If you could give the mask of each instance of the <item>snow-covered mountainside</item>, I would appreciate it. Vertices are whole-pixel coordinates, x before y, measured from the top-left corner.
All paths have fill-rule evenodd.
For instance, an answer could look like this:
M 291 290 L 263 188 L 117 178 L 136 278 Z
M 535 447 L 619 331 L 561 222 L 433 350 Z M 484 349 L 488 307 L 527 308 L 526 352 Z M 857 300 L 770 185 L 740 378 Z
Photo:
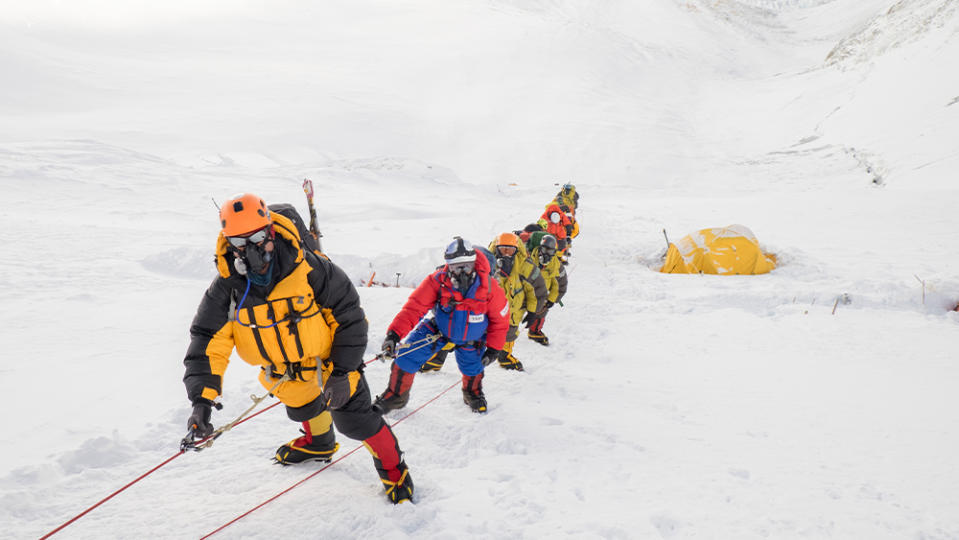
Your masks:
M 357 285 L 370 326 L 369 358 L 377 352 L 388 325 L 415 285 L 442 260 L 441 249 L 456 234 L 481 244 L 537 219 L 563 182 L 573 182 L 581 194 L 568 295 L 547 318 L 548 348 L 521 337 L 515 351 L 528 371 L 486 370 L 487 415 L 472 414 L 461 401 L 457 368 L 417 375 L 409 407 L 389 414 L 416 485 L 416 504 L 388 505 L 365 448 L 341 435 L 341 461 L 215 534 L 225 538 L 959 538 L 957 343 L 959 287 L 955 169 L 959 161 L 959 15 L 952 0 L 647 0 L 336 1 L 111 3 L 81 0 L 10 5 L 0 11 L 0 173 L 6 250 L 0 269 L 0 314 L 6 406 L 0 430 L 0 537 L 39 538 L 177 453 L 190 410 L 181 381 L 190 320 L 215 271 L 216 203 L 244 190 L 306 210 L 300 183 L 313 179 L 325 249 Z M 275 448 L 298 435 L 297 426 L 276 406 L 222 436 L 209 450 L 179 456 L 55 535 L 64 538 L 193 538 L 205 536 L 322 468 L 273 466 Z M 698 229 L 748 225 L 780 267 L 762 276 L 665 275 L 657 272 L 667 242 Z M 224 410 L 213 413 L 216 426 L 234 419 L 262 392 L 254 369 L 235 357 L 224 378 Z M 376 362 L 365 368 L 373 392 L 384 390 L 389 366 Z M 374 278 L 400 287 L 365 287 Z

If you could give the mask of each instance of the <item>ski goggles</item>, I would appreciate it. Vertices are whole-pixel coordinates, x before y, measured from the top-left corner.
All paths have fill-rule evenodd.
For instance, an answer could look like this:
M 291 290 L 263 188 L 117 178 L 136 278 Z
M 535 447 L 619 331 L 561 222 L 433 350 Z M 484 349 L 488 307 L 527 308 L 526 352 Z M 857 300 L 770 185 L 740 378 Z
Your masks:
M 540 251 L 544 255 L 548 258 L 550 258 L 554 256 L 556 252 L 556 249 L 546 247 L 542 247 Z
M 268 226 L 245 236 L 231 236 L 227 238 L 231 245 L 237 248 L 244 248 L 249 243 L 259 245 L 269 238 L 273 238 L 273 232 L 272 227 Z
M 474 262 L 463 262 L 459 263 L 452 263 L 448 264 L 448 273 L 452 275 L 471 274 L 474 270 Z
M 517 251 L 517 248 L 514 246 L 504 245 L 496 246 L 497 254 L 506 257 L 513 257 Z

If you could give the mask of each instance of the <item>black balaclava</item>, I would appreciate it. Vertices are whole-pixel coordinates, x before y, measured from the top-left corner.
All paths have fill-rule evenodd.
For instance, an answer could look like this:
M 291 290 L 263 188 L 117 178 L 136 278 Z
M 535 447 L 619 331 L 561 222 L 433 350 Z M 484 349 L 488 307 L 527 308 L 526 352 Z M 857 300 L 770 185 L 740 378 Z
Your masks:
M 515 253 L 513 256 L 509 256 L 497 255 L 496 260 L 497 268 L 500 274 L 504 277 L 508 277 L 512 270 L 515 260 Z

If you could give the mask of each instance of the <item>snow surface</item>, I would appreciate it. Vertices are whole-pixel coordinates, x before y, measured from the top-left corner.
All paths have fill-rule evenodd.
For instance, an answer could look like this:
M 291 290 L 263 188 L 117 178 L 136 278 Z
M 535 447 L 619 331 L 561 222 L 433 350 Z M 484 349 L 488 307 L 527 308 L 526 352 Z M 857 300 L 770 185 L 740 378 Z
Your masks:
M 752 538 L 959 539 L 959 313 L 959 264 L 956 171 L 959 155 L 959 17 L 953 0 L 618 0 L 164 1 L 4 1 L 0 13 L 0 169 L 5 256 L 0 269 L 0 331 L 5 404 L 0 433 L 0 538 L 39 538 L 175 454 L 190 410 L 180 379 L 190 320 L 212 276 L 217 201 L 244 190 L 306 210 L 300 186 L 303 177 L 315 181 L 325 250 L 359 283 L 371 276 L 401 288 L 361 288 L 374 355 L 390 320 L 454 234 L 480 243 L 535 219 L 563 182 L 573 181 L 582 195 L 567 298 L 548 320 L 549 349 L 520 338 L 516 348 L 526 373 L 490 368 L 486 380 L 489 414 L 470 414 L 455 388 L 395 426 L 416 486 L 416 504 L 388 505 L 364 448 L 215 535 L 224 538 Z M 57 538 L 199 538 L 319 470 L 319 465 L 283 468 L 269 462 L 275 448 L 298 433 L 277 406 L 221 437 L 209 450 L 180 456 L 59 532 Z M 782 264 L 771 274 L 753 277 L 662 275 L 655 270 L 669 238 L 735 223 L 747 225 Z M 236 358 L 227 372 L 221 424 L 234 418 L 262 391 L 252 368 Z M 454 366 L 417 377 L 409 408 L 387 416 L 394 423 L 459 381 Z M 388 369 L 376 362 L 366 372 L 375 393 L 385 386 Z M 358 444 L 340 436 L 343 456 Z

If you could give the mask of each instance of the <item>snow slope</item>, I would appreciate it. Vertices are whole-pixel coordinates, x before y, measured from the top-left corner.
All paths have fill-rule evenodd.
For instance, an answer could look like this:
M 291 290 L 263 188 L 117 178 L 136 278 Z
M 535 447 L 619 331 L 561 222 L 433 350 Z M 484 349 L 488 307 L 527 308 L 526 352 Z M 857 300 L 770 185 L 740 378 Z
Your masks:
M 390 414 L 417 487 L 417 504 L 388 505 L 364 448 L 217 534 L 225 538 L 959 538 L 957 364 L 959 260 L 955 246 L 957 188 L 950 173 L 959 158 L 958 16 L 951 0 L 619 1 L 554 0 L 295 2 L 82 2 L 9 4 L 0 11 L 0 173 L 7 258 L 0 268 L 0 334 L 6 407 L 0 432 L 0 537 L 38 538 L 175 454 L 190 409 L 180 379 L 193 311 L 215 272 L 210 260 L 218 224 L 213 203 L 243 190 L 305 209 L 299 183 L 307 176 L 315 182 L 325 249 L 359 284 L 372 275 L 402 287 L 359 289 L 372 328 L 367 356 L 373 357 L 392 317 L 454 234 L 482 243 L 535 219 L 562 182 L 573 181 L 582 194 L 568 296 L 547 322 L 549 349 L 520 338 L 516 351 L 527 373 L 490 369 L 485 381 L 490 413 L 474 416 L 460 401 L 455 367 L 417 376 L 410 407 Z M 64 538 L 199 538 L 319 470 L 319 465 L 284 468 L 269 463 L 275 447 L 298 434 L 278 406 L 224 435 L 207 451 L 182 455 L 55 535 Z M 662 275 L 655 270 L 669 238 L 732 222 L 748 225 L 783 265 L 769 275 L 744 277 Z M 224 404 L 214 423 L 232 420 L 260 393 L 254 369 L 235 359 L 226 375 Z M 375 393 L 385 386 L 388 367 L 375 362 L 365 372 Z M 358 445 L 341 436 L 341 457 Z M 453 387 L 407 419 L 404 415 Z

